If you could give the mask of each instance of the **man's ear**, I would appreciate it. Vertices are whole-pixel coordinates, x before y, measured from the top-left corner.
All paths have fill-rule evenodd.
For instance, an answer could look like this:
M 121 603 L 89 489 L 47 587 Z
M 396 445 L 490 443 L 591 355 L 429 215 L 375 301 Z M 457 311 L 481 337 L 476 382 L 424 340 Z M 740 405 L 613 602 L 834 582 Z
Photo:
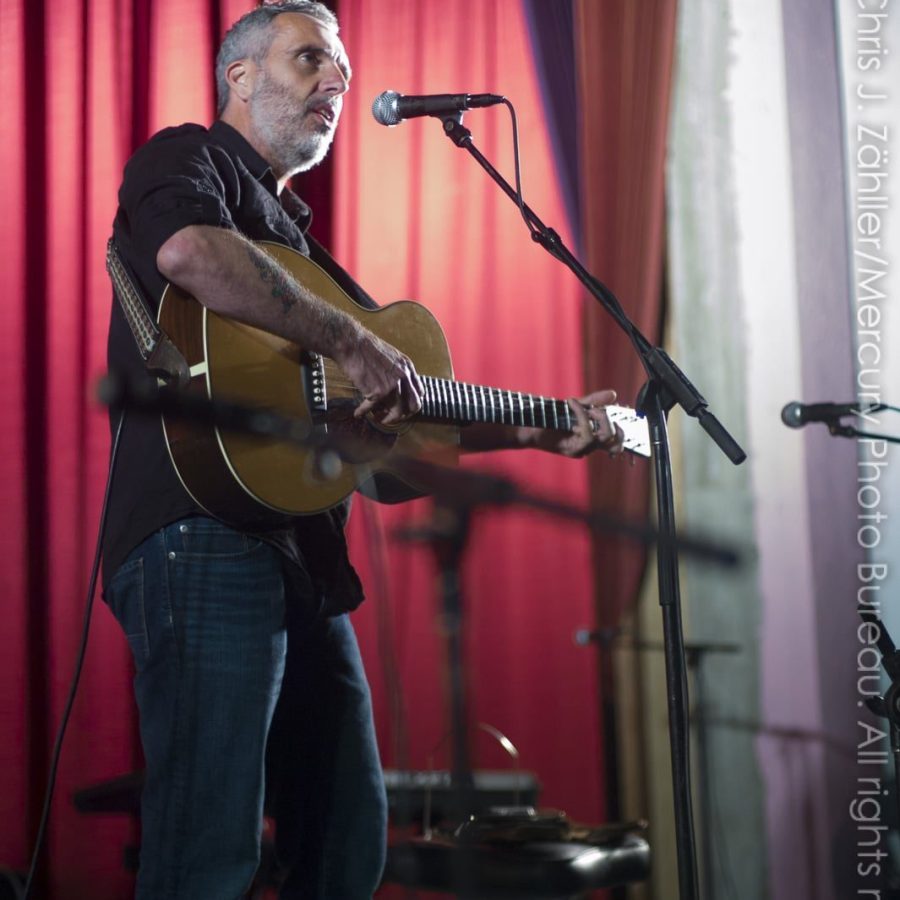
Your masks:
M 252 95 L 256 72 L 256 67 L 252 60 L 243 59 L 234 61 L 227 66 L 225 76 L 228 83 L 230 92 L 237 95 L 241 100 L 245 101 Z

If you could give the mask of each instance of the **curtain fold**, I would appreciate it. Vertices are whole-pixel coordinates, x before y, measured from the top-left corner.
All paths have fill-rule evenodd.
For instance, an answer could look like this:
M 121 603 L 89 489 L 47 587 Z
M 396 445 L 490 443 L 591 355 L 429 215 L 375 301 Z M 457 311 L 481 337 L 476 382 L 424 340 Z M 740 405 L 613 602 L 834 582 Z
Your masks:
M 85 0 L 68 4 L 1 0 L 0 48 L 14 78 L 5 113 L 8 127 L 0 148 L 0 191 L 3 197 L 0 325 L 6 338 L 0 377 L 0 456 L 7 471 L 0 484 L 0 502 L 7 518 L 0 545 L 0 586 L 3 598 L 0 681 L 0 864 L 22 871 L 27 867 L 46 785 L 50 753 L 73 670 L 108 461 L 109 437 L 106 416 L 92 398 L 93 384 L 103 371 L 111 291 L 104 267 L 104 248 L 110 229 L 122 167 L 133 148 L 157 128 L 185 120 L 208 122 L 212 115 L 212 57 L 221 26 L 252 6 L 250 0 L 195 3 L 182 0 Z M 88 656 L 64 747 L 36 897 L 128 896 L 132 880 L 121 865 L 124 846 L 136 843 L 136 830 L 124 816 L 82 817 L 70 803 L 73 791 L 137 768 L 140 763 L 128 647 L 109 612 L 98 602 L 94 612 Z
M 589 0 L 574 0 L 577 67 L 581 116 L 580 147 L 583 234 L 587 268 L 614 291 L 628 315 L 653 343 L 661 341 L 664 245 L 664 170 L 677 0 L 609 0 L 600 4 Z M 583 318 L 584 383 L 615 386 L 621 403 L 634 406 L 637 391 L 645 379 L 644 371 L 629 341 L 599 305 L 588 297 Z M 594 543 L 594 562 L 597 579 L 597 615 L 600 626 L 619 624 L 622 613 L 635 601 L 647 555 L 628 541 L 603 538 Z M 646 518 L 650 472 L 648 465 L 630 467 L 621 460 L 615 469 L 591 459 L 591 499 L 594 506 L 637 519 Z
M 579 158 L 579 138 L 580 116 L 576 78 L 575 37 L 574 9 L 572 0 L 522 0 L 530 37 L 548 131 L 554 153 L 554 162 L 576 248 L 581 246 L 581 200 Z
M 0 430 L 0 457 L 6 469 L 0 483 L 0 502 L 11 524 L 0 530 L 0 590 L 4 614 L 0 619 L 0 639 L 4 648 L 0 672 L 0 763 L 4 771 L 15 775 L 4 778 L 0 794 L 0 821 L 17 825 L 0 829 L 0 861 L 21 864 L 26 852 L 25 836 L 28 792 L 34 776 L 28 764 L 30 756 L 26 684 L 30 621 L 23 611 L 29 587 L 28 559 L 27 484 L 28 473 L 25 404 L 27 383 L 23 375 L 28 357 L 26 345 L 26 269 L 24 249 L 26 242 L 25 206 L 26 135 L 20 130 L 15 139 L 0 140 L 0 175 L 5 205 L 16 213 L 0 216 L 0 239 L 4 248 L 4 261 L 0 269 L 0 285 L 7 300 L 0 304 L 0 327 L 5 338 L 5 350 L 0 356 L 0 411 L 4 425 Z M 24 72 L 26 62 L 25 43 L 25 3 L 5 0 L 0 8 L 0 51 L 11 71 Z M 20 77 L 7 94 L 5 115 L 21 129 L 26 105 L 25 79 Z
M 580 255 L 590 271 L 617 292 L 627 311 L 652 341 L 661 339 L 663 309 L 664 205 L 663 181 L 677 0 L 654 0 L 639 4 L 615 0 L 598 4 L 587 0 L 523 0 L 554 158 Z M 632 405 L 644 375 L 630 344 L 598 304 L 586 297 L 584 319 L 584 382 L 587 390 L 601 384 L 617 387 L 620 403 Z M 594 545 L 601 589 L 598 600 L 602 624 L 614 623 L 635 598 L 645 555 L 624 543 L 611 544 L 605 537 Z M 591 463 L 592 498 L 598 505 L 640 518 L 646 514 L 648 473 L 643 470 L 612 472 L 596 460 Z
M 652 341 L 660 338 L 663 308 L 663 173 L 674 28 L 675 0 L 638 5 L 619 2 L 581 3 L 570 0 L 523 0 L 536 60 L 547 121 L 577 243 L 575 250 L 591 272 L 614 287 L 631 315 Z M 583 328 L 584 382 L 587 390 L 603 384 L 617 388 L 620 403 L 632 405 L 643 373 L 627 339 L 593 299 L 586 296 Z M 629 543 L 602 536 L 593 541 L 597 626 L 617 626 L 637 597 L 646 554 Z M 614 470 L 600 462 L 591 461 L 591 498 L 594 505 L 637 519 L 646 519 L 649 466 Z M 601 726 L 606 744 L 606 791 L 610 817 L 619 817 L 619 766 L 615 755 L 617 718 L 611 655 L 601 650 L 597 655 Z

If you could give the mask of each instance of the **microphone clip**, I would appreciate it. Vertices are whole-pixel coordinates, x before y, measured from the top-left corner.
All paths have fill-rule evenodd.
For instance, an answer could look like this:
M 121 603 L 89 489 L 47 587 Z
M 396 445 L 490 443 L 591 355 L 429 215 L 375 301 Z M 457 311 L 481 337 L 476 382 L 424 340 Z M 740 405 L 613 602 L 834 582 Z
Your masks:
M 442 123 L 444 132 L 457 147 L 461 147 L 471 143 L 472 132 L 463 124 L 463 111 L 457 111 L 442 116 Z

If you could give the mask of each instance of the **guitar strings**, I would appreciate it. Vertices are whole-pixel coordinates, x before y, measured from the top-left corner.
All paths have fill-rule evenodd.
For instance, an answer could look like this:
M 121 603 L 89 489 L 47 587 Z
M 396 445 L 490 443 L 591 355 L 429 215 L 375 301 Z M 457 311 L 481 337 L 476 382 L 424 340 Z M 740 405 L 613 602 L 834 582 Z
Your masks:
M 516 413 L 524 409 L 526 403 L 531 403 L 555 406 L 559 410 L 568 409 L 568 403 L 564 400 L 523 393 L 515 391 L 492 387 L 483 386 L 425 375 L 426 382 L 431 382 L 432 390 L 443 390 L 447 392 L 447 397 L 454 402 L 464 402 L 468 399 L 480 402 L 482 393 L 500 402 L 501 407 Z M 327 377 L 327 386 L 333 389 L 347 391 L 359 394 L 358 388 L 347 378 Z M 457 398 L 462 391 L 462 400 Z
M 557 429 L 573 431 L 577 423 L 567 401 L 554 398 L 546 398 L 538 395 L 522 394 L 519 402 L 519 392 L 487 387 L 431 376 L 423 376 L 427 386 L 424 402 L 431 407 L 431 414 L 439 418 L 451 415 L 442 411 L 442 405 L 451 405 L 468 413 L 468 408 L 475 407 L 484 417 L 472 416 L 473 421 L 492 422 L 492 406 L 485 402 L 484 396 L 492 397 L 491 404 L 496 402 L 501 415 L 509 415 L 515 424 L 516 417 L 521 419 L 523 425 L 530 426 L 525 417 L 532 419 L 533 425 L 546 428 L 553 427 L 545 417 L 546 410 L 551 410 L 551 416 L 564 427 Z M 335 375 L 326 376 L 327 385 L 336 393 L 342 391 L 359 395 L 355 385 L 345 376 Z M 621 427 L 638 421 L 638 414 L 632 411 L 631 415 L 626 417 L 619 415 L 616 420 Z M 538 426 L 536 409 L 525 407 L 532 402 L 543 407 L 540 417 L 542 421 Z M 326 365 L 326 372 L 336 373 L 342 371 L 335 365 Z M 634 442 L 626 436 L 626 448 L 634 449 Z M 462 389 L 462 397 L 458 395 L 457 389 Z
M 426 386 L 424 401 L 439 417 L 452 415 L 443 408 L 476 412 L 472 420 L 490 422 L 495 420 L 495 408 L 501 417 L 508 417 L 514 425 L 518 417 L 522 426 L 553 427 L 564 426 L 559 430 L 573 430 L 576 424 L 567 401 L 472 384 L 424 375 Z M 346 376 L 325 377 L 329 387 L 341 397 L 346 393 L 360 395 L 355 386 Z

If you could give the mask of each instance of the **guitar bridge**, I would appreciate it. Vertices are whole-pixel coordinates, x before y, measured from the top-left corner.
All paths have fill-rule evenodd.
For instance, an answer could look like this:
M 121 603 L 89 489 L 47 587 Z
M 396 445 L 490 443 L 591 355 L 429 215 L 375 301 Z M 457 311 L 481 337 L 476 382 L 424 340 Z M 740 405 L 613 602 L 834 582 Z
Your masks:
M 324 359 L 321 355 L 309 352 L 304 352 L 304 359 L 302 367 L 304 391 L 313 421 L 323 418 L 327 410 L 327 398 Z

